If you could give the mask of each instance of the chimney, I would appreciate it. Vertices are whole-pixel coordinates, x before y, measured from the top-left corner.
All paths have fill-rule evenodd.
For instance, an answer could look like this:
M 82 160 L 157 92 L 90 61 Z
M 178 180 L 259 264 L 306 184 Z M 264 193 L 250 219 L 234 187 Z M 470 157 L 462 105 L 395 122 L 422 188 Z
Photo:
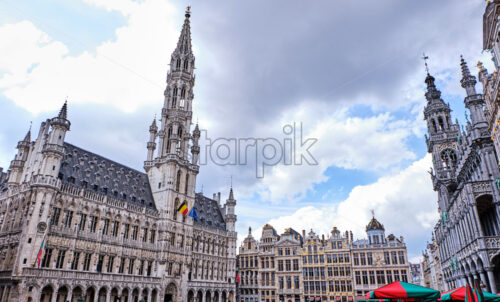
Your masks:
M 350 241 L 353 242 L 353 234 L 351 230 L 350 233 Z
M 216 200 L 216 193 L 213 193 L 213 200 Z
M 325 241 L 325 238 L 323 233 L 322 236 L 322 241 Z
M 304 230 L 302 230 L 302 235 L 305 239 L 306 233 L 306 231 Z
M 217 200 L 220 204 L 220 200 L 221 194 L 219 191 L 217 194 Z

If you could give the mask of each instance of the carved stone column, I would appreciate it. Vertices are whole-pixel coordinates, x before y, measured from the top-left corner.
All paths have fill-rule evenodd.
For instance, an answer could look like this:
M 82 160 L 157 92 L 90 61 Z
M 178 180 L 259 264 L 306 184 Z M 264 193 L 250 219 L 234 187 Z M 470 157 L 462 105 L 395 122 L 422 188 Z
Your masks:
M 497 294 L 497 291 L 495 277 L 493 273 L 493 268 L 488 268 L 486 269 L 491 291 L 493 294 Z

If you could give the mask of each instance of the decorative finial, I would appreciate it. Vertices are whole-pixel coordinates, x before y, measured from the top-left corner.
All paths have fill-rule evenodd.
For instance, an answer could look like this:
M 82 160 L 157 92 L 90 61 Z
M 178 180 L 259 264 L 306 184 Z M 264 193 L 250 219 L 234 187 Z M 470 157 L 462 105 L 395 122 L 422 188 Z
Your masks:
M 186 19 L 187 18 L 189 18 L 191 13 L 191 6 L 187 6 L 185 14 Z
M 201 192 L 203 195 L 203 184 L 201 184 Z
M 231 174 L 230 176 L 230 186 L 232 189 L 233 182 L 233 178 Z
M 422 58 L 424 61 L 426 72 L 428 74 L 429 74 L 429 70 L 428 66 L 427 61 L 429 58 L 430 57 L 426 55 L 424 51 Z
M 483 64 L 481 61 L 478 61 L 477 66 L 480 71 L 484 69 Z
M 372 216 L 374 219 L 374 213 L 375 213 L 374 209 L 371 209 Z
M 31 131 L 32 127 L 32 121 L 30 121 L 29 131 Z
M 249 227 L 249 235 L 251 235 L 252 231 L 252 229 L 253 228 Z

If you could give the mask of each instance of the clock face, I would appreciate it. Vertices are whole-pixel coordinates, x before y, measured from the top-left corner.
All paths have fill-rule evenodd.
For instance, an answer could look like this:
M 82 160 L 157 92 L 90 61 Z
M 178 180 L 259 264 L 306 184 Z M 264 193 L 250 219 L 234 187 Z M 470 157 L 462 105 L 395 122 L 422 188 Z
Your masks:
M 45 232 L 45 231 L 47 228 L 47 224 L 44 222 L 40 222 L 37 226 L 37 230 L 40 232 Z

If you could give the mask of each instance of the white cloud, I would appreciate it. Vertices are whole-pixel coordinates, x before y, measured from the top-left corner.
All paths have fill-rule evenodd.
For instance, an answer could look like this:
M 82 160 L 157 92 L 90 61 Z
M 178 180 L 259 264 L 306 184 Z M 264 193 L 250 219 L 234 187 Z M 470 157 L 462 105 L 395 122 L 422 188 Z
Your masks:
M 283 232 L 285 228 L 292 227 L 299 232 L 303 229 L 309 230 L 311 227 L 316 233 L 328 234 L 334 225 L 343 230 L 352 230 L 356 238 L 365 238 L 365 227 L 371 217 L 370 209 L 373 209 L 378 220 L 385 225 L 386 235 L 393 233 L 397 236 L 404 236 L 407 242 L 421 242 L 430 236 L 433 224 L 438 217 L 435 191 L 434 193 L 428 171 L 431 164 L 431 158 L 429 154 L 423 158 L 416 161 L 410 166 L 396 175 L 382 177 L 372 184 L 355 187 L 350 193 L 347 199 L 337 204 L 320 207 L 314 206 L 309 206 L 298 209 L 292 214 L 272 219 L 268 222 L 279 232 Z M 254 233 L 254 237 L 260 237 L 260 230 Z
M 163 91 L 165 86 L 164 81 L 168 67 L 170 54 L 174 48 L 180 29 L 179 24 L 174 24 L 175 9 L 168 2 L 160 0 L 148 0 L 138 3 L 126 1 L 109 1 L 87 0 L 88 3 L 110 10 L 117 10 L 127 17 L 127 24 L 116 30 L 116 39 L 104 42 L 95 49 L 90 49 L 78 55 L 68 55 L 68 48 L 61 42 L 53 40 L 29 21 L 25 21 L 0 27 L 0 39 L 10 43 L 3 43 L 0 49 L 3 55 L 0 59 L 0 88 L 5 96 L 13 101 L 19 106 L 33 113 L 54 110 L 60 106 L 67 94 L 71 103 L 110 104 L 126 112 L 132 112 L 147 103 L 156 103 L 161 104 Z M 79 42 L 77 37 L 72 38 Z
M 349 111 L 344 108 L 333 111 L 327 105 L 304 103 L 298 107 L 285 113 L 279 123 L 269 127 L 262 127 L 269 129 L 279 129 L 290 121 L 299 121 L 303 126 L 304 138 L 317 138 L 317 143 L 311 147 L 310 152 L 317 161 L 318 165 L 309 165 L 305 163 L 301 165 L 285 165 L 281 164 L 266 168 L 265 177 L 246 193 L 251 194 L 258 191 L 263 200 L 278 201 L 300 199 L 316 184 L 327 180 L 325 173 L 328 168 L 333 166 L 348 169 L 357 169 L 371 171 L 389 171 L 405 160 L 415 159 L 415 155 L 406 144 L 406 139 L 416 131 L 421 126 L 422 122 L 397 120 L 388 113 L 379 114 L 367 117 L 353 117 Z M 276 133 L 274 137 L 282 137 L 283 134 Z

